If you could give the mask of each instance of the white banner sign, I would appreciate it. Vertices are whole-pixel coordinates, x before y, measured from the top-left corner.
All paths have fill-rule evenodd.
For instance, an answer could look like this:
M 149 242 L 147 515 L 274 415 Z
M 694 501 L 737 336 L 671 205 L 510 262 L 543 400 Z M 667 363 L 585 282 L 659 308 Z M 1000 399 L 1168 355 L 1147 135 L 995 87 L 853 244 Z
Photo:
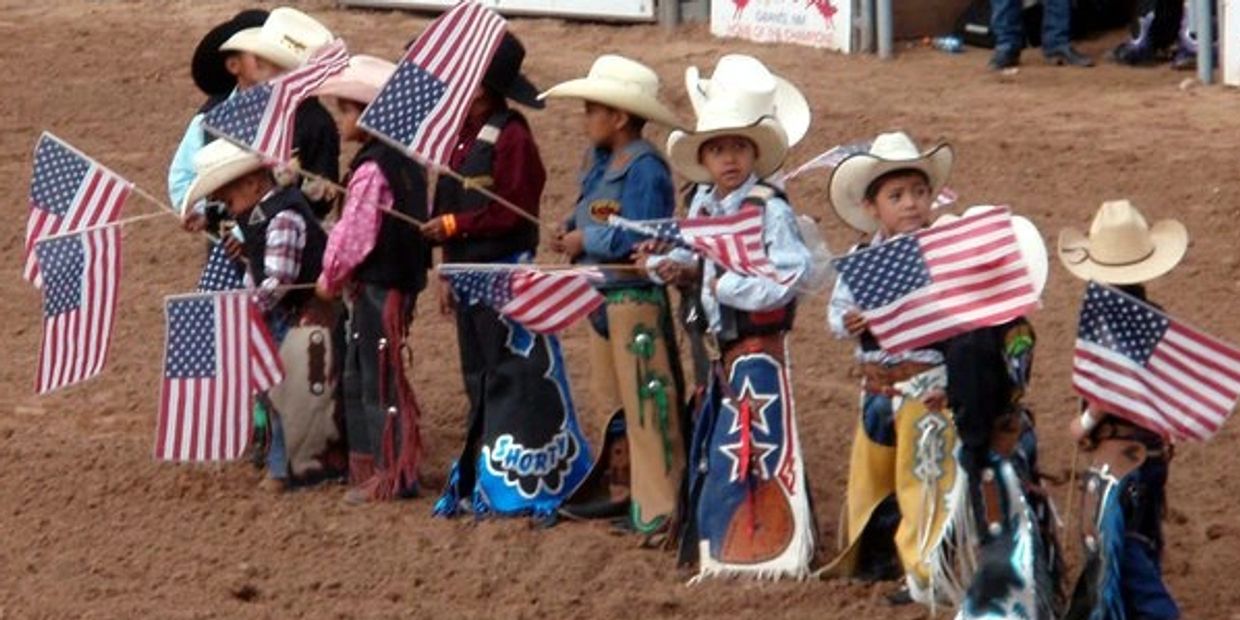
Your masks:
M 483 5 L 504 14 L 521 14 L 650 21 L 654 19 L 654 8 L 655 0 L 480 0 Z M 342 0 L 343 4 L 357 6 L 428 9 L 446 9 L 456 5 L 461 0 Z
M 847 52 L 851 51 L 851 0 L 711 0 L 711 32 L 716 36 L 737 37 L 760 42 L 793 43 Z

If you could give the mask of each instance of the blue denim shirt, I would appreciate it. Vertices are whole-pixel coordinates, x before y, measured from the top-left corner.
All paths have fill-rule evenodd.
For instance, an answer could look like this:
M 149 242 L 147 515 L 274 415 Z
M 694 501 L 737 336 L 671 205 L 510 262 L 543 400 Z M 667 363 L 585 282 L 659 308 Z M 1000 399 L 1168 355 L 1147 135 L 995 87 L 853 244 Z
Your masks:
M 636 244 L 647 237 L 608 224 L 609 215 L 618 215 L 630 220 L 667 219 L 675 213 L 675 195 L 670 170 L 653 145 L 643 139 L 627 145 L 618 156 L 605 149 L 593 149 L 589 156 L 591 162 L 581 177 L 581 193 L 573 214 L 566 224 L 566 230 L 581 230 L 585 254 L 577 260 L 585 264 L 619 262 L 627 262 Z
M 763 215 L 763 235 L 768 258 L 777 271 L 784 274 L 797 274 L 791 282 L 783 285 L 767 277 L 745 275 L 723 270 L 709 260 L 703 263 L 701 302 L 712 332 L 718 332 L 722 326 L 721 305 L 748 312 L 767 311 L 784 306 L 795 298 L 804 275 L 811 267 L 812 255 L 802 239 L 795 213 L 786 201 L 777 196 L 767 200 Z M 713 185 L 700 185 L 691 203 L 688 217 L 717 216 L 735 213 L 758 181 L 758 177 L 752 175 L 745 183 L 725 197 L 716 197 Z M 661 260 L 674 260 L 684 263 L 691 263 L 697 259 L 692 251 L 682 248 L 678 248 L 663 256 L 650 257 L 646 263 L 652 280 L 659 281 L 654 269 Z M 715 293 L 711 292 L 710 282 L 717 279 Z

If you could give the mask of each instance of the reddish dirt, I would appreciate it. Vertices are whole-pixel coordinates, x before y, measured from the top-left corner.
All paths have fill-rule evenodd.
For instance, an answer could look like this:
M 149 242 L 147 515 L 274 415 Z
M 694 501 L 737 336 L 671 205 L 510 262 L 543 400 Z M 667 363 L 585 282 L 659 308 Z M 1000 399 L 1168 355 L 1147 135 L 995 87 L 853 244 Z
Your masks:
M 150 456 L 160 372 L 162 296 L 193 287 L 202 249 L 168 220 L 143 221 L 125 231 L 125 275 L 112 359 L 102 378 L 40 399 L 30 392 L 39 334 L 38 295 L 18 278 L 32 146 L 41 129 L 51 130 L 161 196 L 167 161 L 200 97 L 189 80 L 187 61 L 197 38 L 213 23 L 245 5 L 239 2 L 3 2 L 0 8 L 0 186 L 6 224 L 0 233 L 0 316 L 8 317 L 0 329 L 0 532 L 0 618 L 118 618 L 657 617 L 918 618 L 927 612 L 914 606 L 892 611 L 880 599 L 891 587 L 829 582 L 762 584 L 729 581 L 688 588 L 669 554 L 642 550 L 602 525 L 567 523 L 548 531 L 532 531 L 523 520 L 483 522 L 431 520 L 431 498 L 352 510 L 341 505 L 338 485 L 273 498 L 256 491 L 259 474 L 248 466 L 180 467 L 155 463 Z M 960 152 L 953 186 L 967 203 L 1008 203 L 1037 222 L 1049 240 L 1065 225 L 1084 226 L 1104 199 L 1129 197 L 1154 218 L 1179 216 L 1195 235 L 1187 260 L 1173 275 L 1152 285 L 1152 294 L 1175 313 L 1239 341 L 1240 322 L 1230 306 L 1240 289 L 1235 226 L 1240 183 L 1235 164 L 1236 94 L 1228 89 L 1177 88 L 1185 74 L 1105 65 L 1092 70 L 1046 68 L 1032 51 L 1019 75 L 988 75 L 981 50 L 954 57 L 923 49 L 905 50 L 894 61 L 712 39 L 702 26 L 675 30 L 518 19 L 512 27 L 529 46 L 528 72 L 542 86 L 580 74 L 604 50 L 629 54 L 658 68 L 674 106 L 688 114 L 680 78 L 686 64 L 708 67 L 721 52 L 753 52 L 804 88 L 815 108 L 815 129 L 789 160 L 797 163 L 832 145 L 891 128 L 907 128 L 921 138 L 950 137 Z M 1181 447 L 1169 486 L 1167 579 L 1189 618 L 1239 618 L 1240 596 L 1227 578 L 1240 562 L 1240 521 L 1233 512 L 1240 489 L 1240 427 L 1232 423 L 1209 445 Z M 805 456 L 827 546 L 835 541 L 856 394 L 847 345 L 826 335 L 821 295 L 807 302 L 795 335 L 795 381 Z M 1042 337 L 1032 403 L 1040 416 L 1044 459 L 1052 473 L 1067 472 L 1074 452 L 1063 431 L 1074 406 L 1067 375 L 1080 284 L 1054 265 L 1044 308 L 1032 317 Z M 462 436 L 464 411 L 453 332 L 427 297 L 416 329 L 414 381 L 426 413 L 426 488 L 437 489 Z M 578 106 L 559 103 L 532 118 L 552 178 L 543 204 L 548 217 L 564 215 L 571 204 L 581 148 Z M 307 7 L 348 40 L 352 50 L 393 57 L 426 20 L 401 13 L 339 11 L 321 0 Z M 798 181 L 791 189 L 800 211 L 819 216 L 834 248 L 845 248 L 852 236 L 826 211 L 823 177 Z M 565 337 L 576 390 L 591 429 L 598 425 L 584 381 L 584 332 L 579 326 Z M 1115 42 L 1110 38 L 1082 45 L 1097 55 Z M 135 199 L 126 214 L 154 208 Z M 1068 489 L 1051 489 L 1061 504 Z

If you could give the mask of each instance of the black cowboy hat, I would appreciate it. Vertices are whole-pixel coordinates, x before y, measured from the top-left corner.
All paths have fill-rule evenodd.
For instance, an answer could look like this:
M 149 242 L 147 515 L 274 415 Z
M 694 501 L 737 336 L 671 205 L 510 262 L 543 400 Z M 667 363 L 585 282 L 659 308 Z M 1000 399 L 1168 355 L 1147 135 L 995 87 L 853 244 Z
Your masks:
M 525 56 L 525 48 L 517 38 L 506 31 L 482 80 L 484 85 L 509 99 L 528 107 L 539 109 L 545 108 L 545 102 L 538 99 L 540 91 L 520 70 Z
M 247 28 L 262 27 L 268 16 L 267 10 L 242 10 L 229 20 L 214 27 L 201 39 L 194 52 L 191 63 L 191 74 L 196 85 L 201 91 L 210 96 L 228 95 L 236 87 L 236 78 L 228 72 L 225 63 L 226 53 L 220 51 L 219 47 L 234 34 Z

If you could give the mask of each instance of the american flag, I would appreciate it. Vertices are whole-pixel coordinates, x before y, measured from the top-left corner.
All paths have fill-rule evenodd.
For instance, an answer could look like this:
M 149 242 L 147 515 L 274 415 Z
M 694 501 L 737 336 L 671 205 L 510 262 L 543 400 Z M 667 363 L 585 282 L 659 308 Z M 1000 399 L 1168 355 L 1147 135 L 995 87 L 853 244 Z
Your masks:
M 1148 305 L 1119 291 L 1091 282 L 1087 286 L 1080 317 L 1073 364 L 1073 385 L 1081 395 L 1098 403 L 1106 412 L 1117 414 L 1153 431 L 1179 439 L 1206 440 L 1215 434 L 1235 407 L 1240 396 L 1240 349 L 1177 321 Z
M 336 39 L 315 52 L 302 66 L 239 93 L 207 112 L 203 119 L 203 125 L 209 131 L 257 153 L 269 160 L 285 163 L 291 160 L 294 135 L 294 124 L 297 109 L 325 80 L 346 68 L 349 58 L 347 49 L 342 39 Z
M 359 118 L 359 126 L 401 147 L 413 156 L 434 166 L 446 166 L 469 104 L 505 32 L 506 22 L 497 14 L 476 2 L 466 0 L 431 23 L 410 47 L 391 78 Z
M 248 294 L 197 295 L 167 299 L 165 308 L 167 331 L 163 383 L 155 449 L 156 458 L 161 460 L 199 462 L 237 459 L 243 454 L 250 434 L 251 420 L 251 398 L 254 393 L 268 389 L 283 379 L 283 372 L 277 348 L 265 326 L 260 312 Z
M 646 228 L 648 233 L 658 239 L 675 243 L 692 249 L 727 270 L 745 275 L 769 278 L 782 284 L 790 283 L 799 274 L 780 274 L 767 257 L 763 236 L 763 209 L 751 206 L 742 206 L 736 213 L 724 215 L 644 222 L 633 222 L 615 218 L 614 222 L 623 226 L 627 223 L 637 229 Z
M 859 305 L 871 331 L 885 350 L 897 353 L 924 346 L 981 327 L 1000 324 L 1022 316 L 1037 306 L 1038 299 L 1030 273 L 1020 253 L 1008 209 L 994 208 L 943 225 L 929 228 L 835 259 L 835 266 Z
M 543 272 L 530 268 L 445 270 L 441 272 L 452 286 L 458 300 L 465 304 L 483 303 L 493 308 L 502 315 L 536 333 L 548 334 L 561 331 L 590 313 L 603 303 L 603 297 L 591 286 L 589 274 L 572 271 L 559 273 Z
M 24 278 L 37 286 L 41 283 L 34 245 L 43 237 L 113 222 L 133 187 L 130 182 L 98 164 L 52 134 L 43 132 L 35 148 L 34 170 L 29 198 L 30 211 L 26 229 Z
M 79 233 L 47 239 L 37 243 L 35 249 L 43 280 L 43 335 L 36 378 L 36 391 L 41 394 L 92 378 L 101 372 L 107 357 L 114 322 L 120 273 L 120 240 L 118 226 L 106 226 Z
M 216 240 L 211 247 L 197 286 L 198 291 L 206 292 L 239 289 L 244 287 L 244 267 L 239 263 L 229 258 L 222 242 Z

